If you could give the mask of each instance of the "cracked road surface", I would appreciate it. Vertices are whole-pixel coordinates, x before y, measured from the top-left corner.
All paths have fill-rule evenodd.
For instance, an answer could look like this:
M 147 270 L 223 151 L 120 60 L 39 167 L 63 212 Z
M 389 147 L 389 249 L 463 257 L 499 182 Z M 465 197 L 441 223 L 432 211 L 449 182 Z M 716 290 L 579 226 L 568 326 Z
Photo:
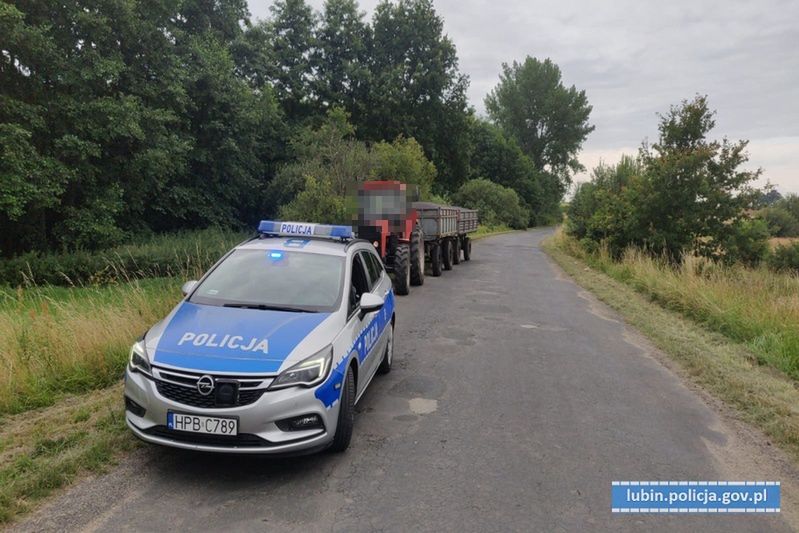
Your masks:
M 352 445 L 347 454 L 280 459 L 208 455 L 143 446 L 110 473 L 82 481 L 17 526 L 21 530 L 170 531 L 256 530 L 261 531 L 546 531 L 617 530 L 790 531 L 789 515 L 611 515 L 609 483 L 613 480 L 767 480 L 789 475 L 779 453 L 764 446 L 761 436 L 724 415 L 704 393 L 686 385 L 661 362 L 662 356 L 607 308 L 586 294 L 557 268 L 537 246 L 549 229 L 495 236 L 475 243 L 472 259 L 399 299 L 394 370 L 387 376 L 377 376 L 359 405 Z

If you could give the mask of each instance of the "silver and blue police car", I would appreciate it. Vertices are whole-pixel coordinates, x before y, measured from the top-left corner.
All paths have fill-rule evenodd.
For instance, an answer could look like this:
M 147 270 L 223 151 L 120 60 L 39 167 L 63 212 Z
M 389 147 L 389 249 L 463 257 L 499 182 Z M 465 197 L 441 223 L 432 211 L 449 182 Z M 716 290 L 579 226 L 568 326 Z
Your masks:
M 190 281 L 183 285 L 184 299 L 163 319 L 132 346 L 125 378 L 126 422 L 138 438 L 151 443 L 187 449 L 231 453 L 284 454 L 306 453 L 326 449 L 343 452 L 348 446 L 352 435 L 354 408 L 375 374 L 390 372 L 393 357 L 394 297 L 391 281 L 371 243 L 354 239 L 350 227 L 287 222 L 261 221 L 258 236 L 235 247 L 198 281 Z

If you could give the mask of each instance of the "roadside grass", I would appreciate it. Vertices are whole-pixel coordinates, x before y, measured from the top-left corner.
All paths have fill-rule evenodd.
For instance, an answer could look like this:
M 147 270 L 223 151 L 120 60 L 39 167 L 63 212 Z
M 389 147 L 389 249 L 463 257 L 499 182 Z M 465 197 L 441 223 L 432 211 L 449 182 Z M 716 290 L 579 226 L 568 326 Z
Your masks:
M 87 474 L 104 472 L 121 454 L 134 448 L 138 442 L 126 431 L 122 399 L 122 386 L 118 384 L 112 387 L 82 395 L 63 398 L 59 405 L 20 414 L 0 416 L 0 525 L 8 523 L 33 509 L 36 504 L 56 490 Z
M 79 393 L 108 386 L 120 379 L 126 363 L 130 346 L 147 328 L 164 317 L 180 298 L 181 278 L 157 278 L 137 280 L 121 284 L 80 288 L 44 287 L 0 289 L 0 414 L 15 413 L 56 403 L 64 394 Z
M 736 409 L 741 419 L 758 427 L 791 455 L 795 461 L 799 461 L 799 391 L 797 387 L 795 360 L 780 355 L 796 334 L 799 305 L 799 281 L 796 277 L 775 275 L 767 271 L 738 269 L 722 270 L 701 275 L 694 273 L 691 265 L 675 270 L 638 254 L 628 255 L 621 263 L 614 263 L 604 256 L 587 254 L 575 241 L 559 232 L 543 244 L 544 249 L 573 279 L 622 315 L 626 321 L 646 335 L 660 349 L 681 364 L 692 380 Z M 734 329 L 739 323 L 743 326 L 741 330 Z
M 667 308 L 676 311 L 733 340 L 744 344 L 754 355 L 758 364 L 772 367 L 799 381 L 799 275 L 773 272 L 765 267 L 754 269 L 737 266 L 727 267 L 692 257 L 688 258 L 677 268 L 635 250 L 629 250 L 620 261 L 614 261 L 604 252 L 589 253 L 575 240 L 558 231 L 551 242 L 560 249 L 630 286 Z
M 517 230 L 514 230 L 508 226 L 503 224 L 491 225 L 484 225 L 480 224 L 476 232 L 470 234 L 470 238 L 473 240 L 484 238 L 488 236 L 511 232 Z

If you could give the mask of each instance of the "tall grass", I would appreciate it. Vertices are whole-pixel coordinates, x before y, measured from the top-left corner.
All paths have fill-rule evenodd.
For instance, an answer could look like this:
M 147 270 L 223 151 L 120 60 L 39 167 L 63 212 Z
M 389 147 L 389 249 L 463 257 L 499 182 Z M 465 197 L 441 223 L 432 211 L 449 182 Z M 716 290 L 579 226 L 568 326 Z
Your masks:
M 54 403 L 61 394 L 81 392 L 106 386 L 120 379 L 126 362 L 130 345 L 151 325 L 161 319 L 180 298 L 180 279 L 158 278 L 102 287 L 70 288 L 50 287 L 0 290 L 0 413 L 13 413 Z
M 590 254 L 575 240 L 560 232 L 555 237 L 555 245 L 620 281 L 626 283 L 665 307 L 677 311 L 734 340 L 745 344 L 756 357 L 759 364 L 771 366 L 794 379 L 799 379 L 799 275 L 784 273 L 776 273 L 765 268 L 752 269 L 739 266 L 723 266 L 697 257 L 687 257 L 680 266 L 675 266 L 634 249 L 628 249 L 620 261 L 614 261 L 604 250 Z
M 247 237 L 245 233 L 215 228 L 154 236 L 100 251 L 78 251 L 66 253 L 29 253 L 18 257 L 0 259 L 0 283 L 15 286 L 25 286 L 49 284 L 65 286 L 78 286 L 102 284 L 152 277 L 168 277 L 178 275 L 190 270 L 206 270 L 224 253 Z

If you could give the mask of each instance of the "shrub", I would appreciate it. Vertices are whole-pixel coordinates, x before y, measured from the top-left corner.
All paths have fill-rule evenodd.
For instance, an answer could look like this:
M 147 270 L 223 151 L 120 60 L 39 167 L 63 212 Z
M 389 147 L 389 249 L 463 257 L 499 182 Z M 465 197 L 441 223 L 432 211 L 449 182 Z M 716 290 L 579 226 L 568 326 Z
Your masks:
M 740 262 L 748 266 L 754 266 L 761 262 L 766 256 L 768 252 L 768 244 L 769 232 L 768 227 L 765 221 L 758 219 L 740 219 L 735 227 L 735 231 L 731 236 L 725 246 L 726 254 L 724 258 L 726 263 Z
M 788 237 L 799 236 L 799 221 L 787 208 L 780 206 L 773 206 L 762 209 L 757 213 L 758 217 L 765 221 L 768 227 L 770 234 L 775 237 Z
M 775 248 L 768 258 L 769 267 L 777 271 L 792 272 L 799 273 L 799 241 L 788 245 L 781 245 Z
M 526 228 L 530 217 L 528 211 L 522 206 L 518 195 L 514 190 L 485 179 L 481 178 L 467 181 L 453 196 L 454 203 L 460 206 L 479 210 L 480 219 L 483 224 L 496 225 L 503 224 L 516 229 Z
M 331 224 L 347 224 L 346 207 L 344 197 L 334 193 L 332 183 L 327 179 L 319 179 L 312 176 L 307 176 L 305 182 L 305 188 L 288 204 L 280 208 L 279 215 L 281 220 L 310 221 Z

